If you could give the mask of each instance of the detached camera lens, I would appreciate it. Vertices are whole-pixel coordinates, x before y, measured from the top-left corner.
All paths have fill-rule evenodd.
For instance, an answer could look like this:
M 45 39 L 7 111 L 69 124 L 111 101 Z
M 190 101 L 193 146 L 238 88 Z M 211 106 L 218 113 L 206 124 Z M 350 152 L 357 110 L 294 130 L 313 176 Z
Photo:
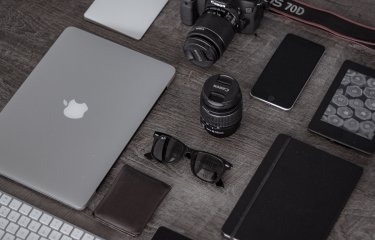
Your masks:
M 203 87 L 201 94 L 200 104 L 201 122 L 206 131 L 212 135 L 218 137 L 226 137 L 234 133 L 240 125 L 242 117 L 242 94 L 238 82 L 232 77 L 224 75 L 215 75 L 209 78 L 208 78 Z

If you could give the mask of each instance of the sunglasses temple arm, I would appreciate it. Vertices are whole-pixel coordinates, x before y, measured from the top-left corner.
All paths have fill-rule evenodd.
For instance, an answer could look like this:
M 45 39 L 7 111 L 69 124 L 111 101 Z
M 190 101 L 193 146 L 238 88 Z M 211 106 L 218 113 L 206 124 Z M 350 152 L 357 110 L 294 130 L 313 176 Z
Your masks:
M 149 160 L 152 160 L 153 158 L 151 152 L 147 153 L 143 155 Z
M 216 183 L 216 186 L 224 188 L 224 184 L 222 180 L 223 179 L 219 179 Z

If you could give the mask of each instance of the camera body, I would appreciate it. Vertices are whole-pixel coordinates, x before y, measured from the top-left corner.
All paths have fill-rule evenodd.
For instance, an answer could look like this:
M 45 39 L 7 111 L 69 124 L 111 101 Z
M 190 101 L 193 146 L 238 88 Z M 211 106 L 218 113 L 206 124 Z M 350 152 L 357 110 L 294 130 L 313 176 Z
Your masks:
M 180 5 L 180 13 L 183 24 L 190 26 L 194 25 L 197 19 L 205 12 L 210 12 L 226 18 L 230 21 L 236 22 L 234 28 L 236 33 L 252 34 L 258 28 L 262 18 L 263 18 L 264 10 L 267 2 L 263 0 L 181 0 Z M 232 19 L 237 18 L 239 19 Z
M 209 67 L 220 58 L 236 33 L 242 33 L 249 34 L 254 33 L 260 24 L 266 8 L 268 4 L 267 0 L 180 0 L 180 13 L 182 22 L 186 25 L 194 25 L 191 31 L 189 32 L 183 47 L 185 55 L 192 63 L 202 67 Z

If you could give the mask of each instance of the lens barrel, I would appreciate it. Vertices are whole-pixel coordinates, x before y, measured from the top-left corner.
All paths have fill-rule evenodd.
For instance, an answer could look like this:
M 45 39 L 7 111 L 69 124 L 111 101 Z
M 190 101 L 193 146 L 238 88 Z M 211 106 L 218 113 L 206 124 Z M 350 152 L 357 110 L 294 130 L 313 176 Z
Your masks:
M 235 35 L 235 31 L 233 26 L 231 22 L 224 18 L 217 15 L 213 15 L 212 13 L 204 13 L 197 19 L 196 23 L 191 31 L 189 32 L 183 48 L 186 57 L 194 64 L 203 67 L 208 67 L 215 63 L 221 56 Z
M 225 75 L 214 75 L 207 79 L 202 89 L 200 103 L 200 118 L 202 125 L 209 134 L 218 137 L 227 137 L 234 133 L 240 125 L 242 117 L 242 94 L 238 82 L 232 77 Z

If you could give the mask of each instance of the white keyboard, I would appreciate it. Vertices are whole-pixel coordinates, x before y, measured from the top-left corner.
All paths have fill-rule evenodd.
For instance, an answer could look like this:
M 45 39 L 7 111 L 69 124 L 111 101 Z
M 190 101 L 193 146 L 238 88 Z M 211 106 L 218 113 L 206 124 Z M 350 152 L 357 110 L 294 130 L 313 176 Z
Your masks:
M 81 229 L 66 221 L 56 217 L 8 194 L 0 191 L 0 239 L 3 240 L 76 240 L 101 240 L 101 239 L 85 230 Z

